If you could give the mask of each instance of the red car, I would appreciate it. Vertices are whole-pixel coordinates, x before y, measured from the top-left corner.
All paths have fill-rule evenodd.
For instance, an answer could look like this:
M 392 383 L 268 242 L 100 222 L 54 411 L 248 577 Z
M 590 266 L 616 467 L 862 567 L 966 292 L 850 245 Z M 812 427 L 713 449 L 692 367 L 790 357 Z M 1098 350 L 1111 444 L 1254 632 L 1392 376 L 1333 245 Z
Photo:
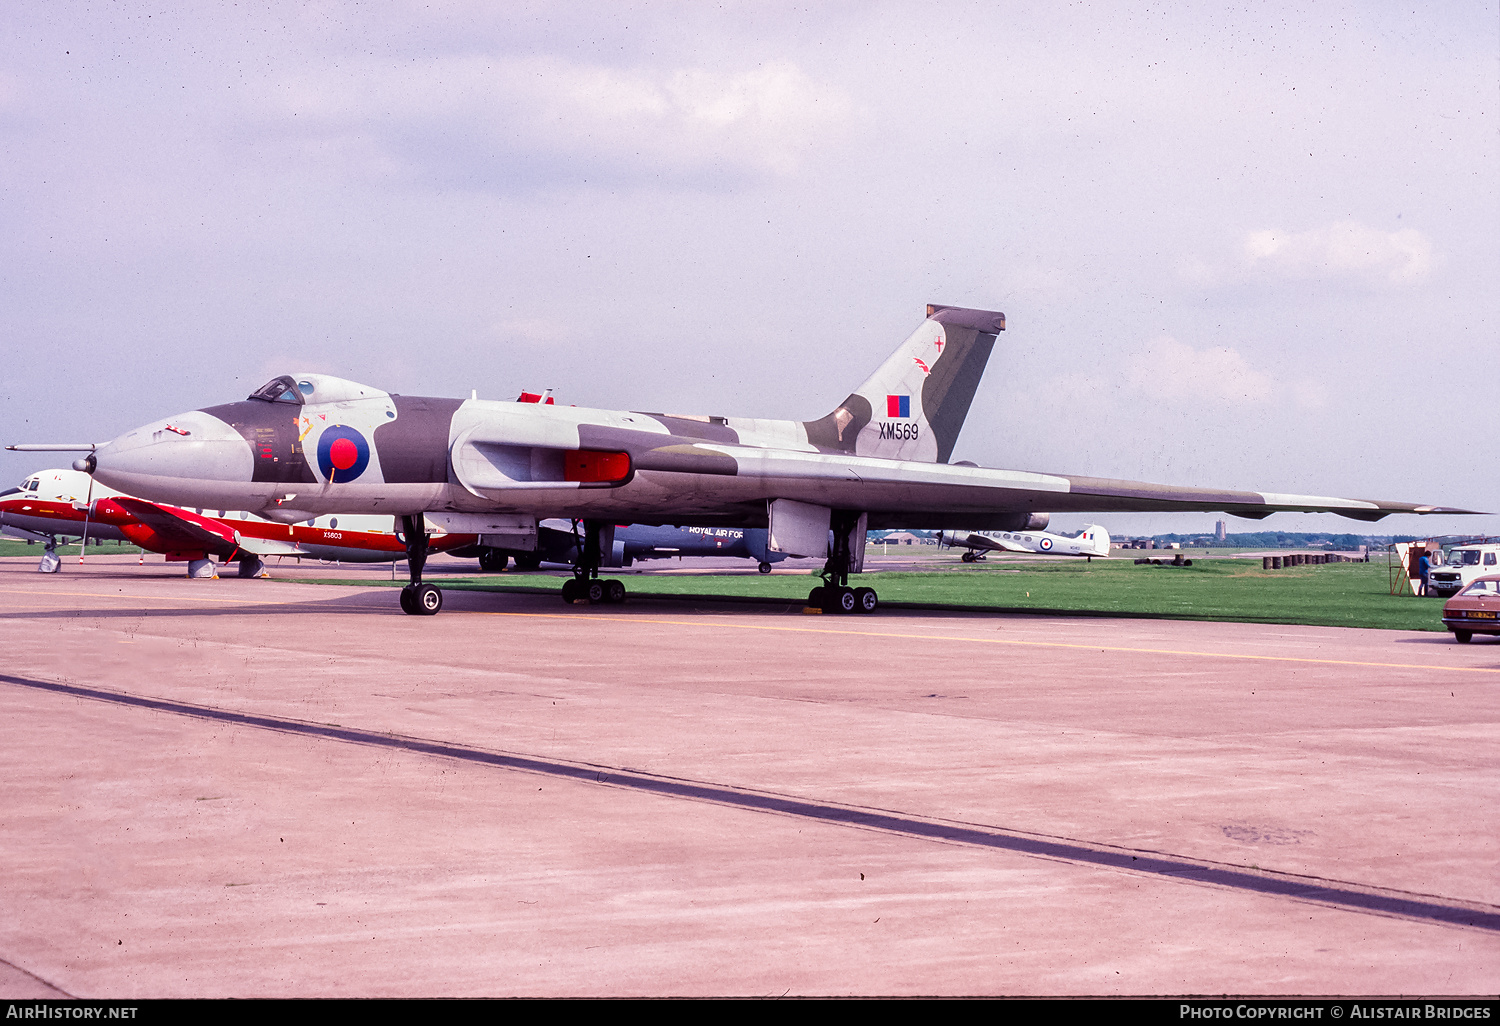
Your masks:
M 1452 631 L 1457 642 L 1468 643 L 1474 634 L 1500 635 L 1500 575 L 1492 575 L 1476 579 L 1457 594 L 1447 600 L 1443 609 L 1442 619 L 1445 627 Z

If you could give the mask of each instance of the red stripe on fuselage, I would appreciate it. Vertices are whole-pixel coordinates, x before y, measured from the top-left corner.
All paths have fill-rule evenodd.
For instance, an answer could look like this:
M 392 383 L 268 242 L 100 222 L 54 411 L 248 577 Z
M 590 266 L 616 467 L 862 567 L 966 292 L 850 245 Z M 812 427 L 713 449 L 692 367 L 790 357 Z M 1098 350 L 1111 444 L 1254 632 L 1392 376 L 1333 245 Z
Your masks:
M 183 508 L 123 496 L 97 499 L 92 515 L 59 500 L 11 499 L 0 501 L 0 511 L 19 516 L 53 521 L 75 533 L 87 520 L 116 527 L 132 543 L 153 552 L 170 554 L 197 553 L 196 559 L 209 552 L 227 557 L 239 550 L 234 538 L 237 533 L 241 540 L 269 540 L 301 546 L 308 545 L 399 558 L 405 554 L 405 545 L 392 534 L 369 531 L 280 524 L 269 521 L 205 516 Z M 442 552 L 475 544 L 478 537 L 470 534 L 446 534 L 429 538 L 429 552 Z

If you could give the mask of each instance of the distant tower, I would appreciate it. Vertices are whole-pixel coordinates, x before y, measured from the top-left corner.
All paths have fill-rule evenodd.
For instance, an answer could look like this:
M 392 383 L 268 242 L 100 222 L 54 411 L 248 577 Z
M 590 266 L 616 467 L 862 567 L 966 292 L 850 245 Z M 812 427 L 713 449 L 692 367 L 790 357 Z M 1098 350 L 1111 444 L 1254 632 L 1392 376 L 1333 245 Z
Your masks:
M 1215 538 L 1220 543 L 1224 543 L 1227 538 L 1226 522 L 1222 520 L 1217 520 L 1215 530 Z

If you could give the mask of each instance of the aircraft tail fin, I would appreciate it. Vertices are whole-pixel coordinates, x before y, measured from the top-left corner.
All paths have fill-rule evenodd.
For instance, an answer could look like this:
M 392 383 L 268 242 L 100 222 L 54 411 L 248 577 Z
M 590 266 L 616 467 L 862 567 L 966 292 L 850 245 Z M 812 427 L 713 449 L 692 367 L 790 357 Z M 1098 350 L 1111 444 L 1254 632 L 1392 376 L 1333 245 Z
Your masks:
M 1099 556 L 1110 556 L 1111 539 L 1108 533 L 1101 525 L 1089 525 L 1083 529 L 1082 536 L 1089 545 L 1085 547 L 1091 549 L 1091 554 Z
M 820 447 L 865 456 L 945 463 L 949 459 L 999 332 L 1005 329 L 1004 313 L 928 304 L 926 321 L 853 393 L 827 417 L 804 423 L 810 442 Z

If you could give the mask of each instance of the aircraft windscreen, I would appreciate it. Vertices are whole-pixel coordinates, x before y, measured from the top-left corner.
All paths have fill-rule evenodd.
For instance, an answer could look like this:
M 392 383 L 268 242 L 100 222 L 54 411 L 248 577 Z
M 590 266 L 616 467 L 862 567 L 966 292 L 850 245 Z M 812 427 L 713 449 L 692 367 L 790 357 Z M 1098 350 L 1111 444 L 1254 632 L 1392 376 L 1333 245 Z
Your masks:
M 273 379 L 257 390 L 249 395 L 247 398 L 273 402 L 281 402 L 302 405 L 303 399 L 295 381 L 291 376 L 283 375 Z

